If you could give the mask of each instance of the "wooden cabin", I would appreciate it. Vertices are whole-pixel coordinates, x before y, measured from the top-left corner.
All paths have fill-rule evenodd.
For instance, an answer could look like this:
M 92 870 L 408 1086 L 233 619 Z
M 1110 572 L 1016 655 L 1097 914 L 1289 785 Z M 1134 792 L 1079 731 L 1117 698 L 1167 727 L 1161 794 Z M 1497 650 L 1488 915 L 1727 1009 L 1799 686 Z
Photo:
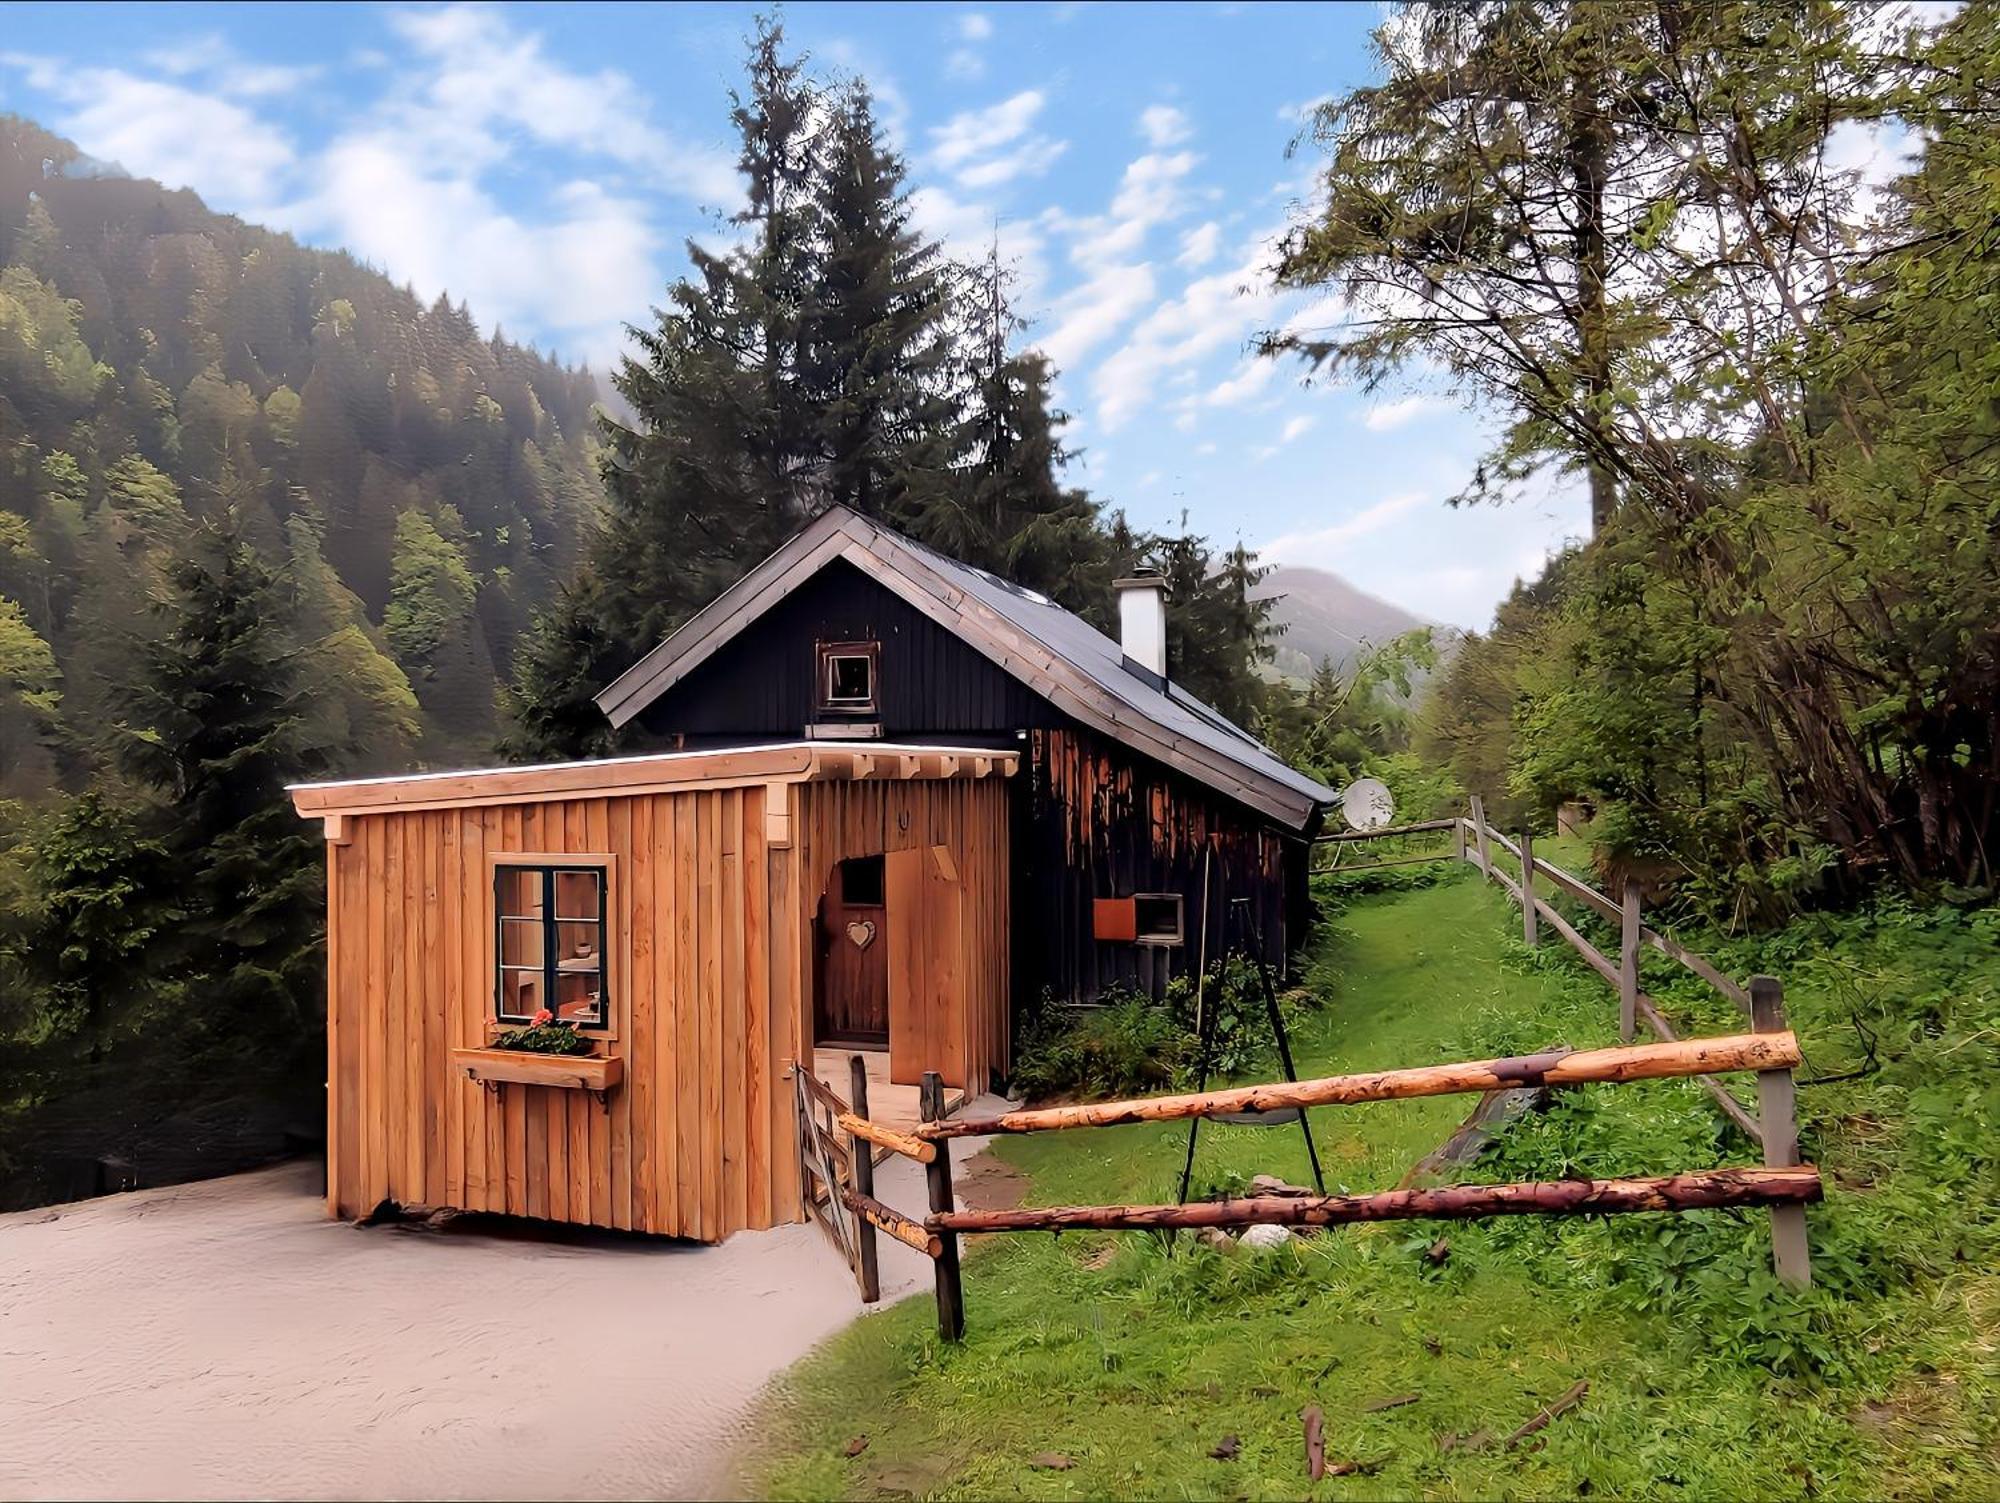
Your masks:
M 1155 993 L 1194 966 L 1205 934 L 1212 957 L 1230 949 L 1258 954 L 1279 969 L 1305 931 L 1307 850 L 1334 792 L 1288 766 L 1256 739 L 1170 680 L 1163 589 L 1156 575 L 1118 581 L 1118 641 L 1041 595 L 955 561 L 843 508 L 822 514 L 605 690 L 598 706 L 639 745 L 715 748 L 803 738 L 817 743 L 938 742 L 1018 752 L 1022 767 L 1006 793 L 1011 837 L 1012 981 L 1018 1005 L 1043 997 L 1087 1001 L 1120 984 Z M 838 977 L 831 978 L 817 1024 L 825 1037 L 847 1029 Z M 837 932 L 847 910 L 837 901 L 822 918 L 825 932 Z
M 847 1046 L 869 1046 L 882 1063 L 870 1104 L 879 1119 L 916 1118 L 916 1082 L 933 1068 L 962 1096 L 1006 1067 L 1009 1035 L 1012 751 L 875 741 L 865 745 L 806 741 L 556 765 L 323 783 L 291 790 L 299 814 L 324 821 L 328 867 L 328 1214 L 356 1217 L 386 1199 L 705 1239 L 800 1219 L 792 1068 L 802 1062 L 845 1093 Z M 487 1046 L 545 1009 L 591 1041 L 587 1057 L 536 1055 Z

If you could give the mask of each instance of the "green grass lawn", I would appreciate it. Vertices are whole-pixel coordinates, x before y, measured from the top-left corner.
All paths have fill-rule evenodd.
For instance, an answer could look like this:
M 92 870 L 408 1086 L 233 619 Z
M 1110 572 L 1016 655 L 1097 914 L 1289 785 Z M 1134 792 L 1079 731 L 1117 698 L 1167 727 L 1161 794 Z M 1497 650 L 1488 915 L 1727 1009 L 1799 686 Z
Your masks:
M 1899 1054 L 1876 1019 L 1887 1067 L 1866 1081 L 1807 1096 L 1810 1146 L 1837 1175 L 1829 1203 L 1811 1213 L 1820 1285 L 1803 1298 L 1774 1287 L 1762 1214 L 1394 1224 L 1308 1235 L 1273 1253 L 1223 1252 L 1134 1233 L 992 1236 L 968 1248 L 965 1343 L 939 1343 L 928 1297 L 864 1319 L 798 1367 L 773 1392 L 745 1488 L 771 1497 L 1328 1497 L 1994 1495 L 2000 1492 L 1996 1354 L 1993 1039 L 2000 975 L 1990 936 L 1877 928 L 1813 953 L 1731 954 L 1732 971 L 1788 960 L 1795 1017 L 1820 1069 L 1839 1066 L 1856 970 L 1875 978 L 1901 1019 L 1917 977 L 1947 971 L 1944 1000 Z M 1303 1075 L 1614 1041 L 1616 998 L 1551 944 L 1531 955 L 1518 941 L 1518 916 L 1497 891 L 1466 877 L 1353 900 L 1316 941 L 1309 982 L 1321 1001 L 1294 1041 Z M 1470 1180 L 1659 1172 L 1754 1160 L 1690 1082 L 1579 1091 L 1515 1128 Z M 1171 1200 L 1186 1144 L 1186 1123 L 1007 1139 L 995 1150 L 1026 1173 L 1034 1203 Z M 1315 1137 L 1331 1188 L 1385 1189 L 1451 1131 L 1472 1098 L 1439 1098 L 1314 1113 Z M 1222 1184 L 1264 1171 L 1307 1182 L 1298 1131 L 1203 1125 L 1196 1184 Z M 1308 1485 L 1299 1412 L 1314 1403 L 1324 1410 L 1328 1457 L 1366 1470 Z M 1705 1032 L 1741 1025 L 1668 976 L 1648 973 L 1648 986 Z M 1516 1448 L 1504 1438 L 1580 1378 L 1591 1385 L 1583 1403 Z M 1228 1434 L 1240 1442 L 1233 1461 L 1207 1455 Z M 1441 1233 L 1451 1244 L 1441 1267 L 1423 1255 Z M 1035 1466 L 1044 1452 L 1069 1457 L 1067 1470 Z

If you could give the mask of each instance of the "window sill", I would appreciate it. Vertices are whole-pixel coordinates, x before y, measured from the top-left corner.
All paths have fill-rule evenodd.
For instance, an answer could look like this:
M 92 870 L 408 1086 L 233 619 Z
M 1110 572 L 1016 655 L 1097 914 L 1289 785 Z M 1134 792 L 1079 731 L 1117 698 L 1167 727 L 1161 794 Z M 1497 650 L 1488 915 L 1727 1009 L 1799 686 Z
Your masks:
M 623 1076 L 623 1057 L 618 1055 L 563 1056 L 515 1050 L 462 1047 L 452 1050 L 453 1066 L 472 1080 L 492 1085 L 513 1083 L 607 1092 L 620 1084 Z

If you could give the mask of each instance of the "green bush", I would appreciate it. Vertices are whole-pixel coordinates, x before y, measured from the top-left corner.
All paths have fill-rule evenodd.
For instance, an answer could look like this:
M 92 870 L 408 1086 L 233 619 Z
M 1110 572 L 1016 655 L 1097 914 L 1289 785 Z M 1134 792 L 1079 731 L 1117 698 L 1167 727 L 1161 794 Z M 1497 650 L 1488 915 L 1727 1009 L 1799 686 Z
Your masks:
M 1195 1085 L 1202 1065 L 1194 977 L 1174 977 L 1159 1001 L 1124 987 L 1107 993 L 1101 1005 L 1071 1008 L 1047 1001 L 1017 1041 L 1012 1087 L 1031 1099 L 1106 1099 Z M 1213 1081 L 1255 1071 L 1270 1072 L 1278 1058 L 1255 962 L 1236 954 L 1211 966 L 1199 999 L 1202 1013 L 1214 1010 L 1208 1074 Z M 1289 992 L 1278 998 L 1289 1031 L 1309 1004 L 1307 993 Z

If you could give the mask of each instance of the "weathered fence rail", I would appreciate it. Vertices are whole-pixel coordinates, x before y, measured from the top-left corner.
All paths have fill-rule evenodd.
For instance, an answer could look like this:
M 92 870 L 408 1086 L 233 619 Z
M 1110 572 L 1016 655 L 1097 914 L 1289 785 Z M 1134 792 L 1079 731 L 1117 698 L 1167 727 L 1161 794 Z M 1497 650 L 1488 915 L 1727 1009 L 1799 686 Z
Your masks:
M 940 1334 L 961 1340 L 965 1317 L 957 1238 L 962 1234 L 1068 1230 L 1160 1230 L 1267 1225 L 1310 1227 L 1407 1219 L 1458 1219 L 1502 1215 L 1587 1215 L 1763 1206 L 1770 1216 L 1775 1270 L 1790 1285 L 1811 1282 L 1803 1207 L 1823 1194 L 1818 1170 L 1799 1161 L 1793 1071 L 1803 1061 L 1797 1038 L 1785 1025 L 1781 985 L 1762 975 L 1743 987 L 1676 940 L 1643 924 L 1639 887 L 1629 881 L 1618 902 L 1536 855 L 1528 831 L 1513 839 L 1487 824 L 1482 800 L 1474 797 L 1472 815 L 1320 837 L 1333 846 L 1449 830 L 1452 850 L 1349 867 L 1355 872 L 1441 860 L 1470 861 L 1521 905 L 1525 942 L 1537 945 L 1544 924 L 1569 944 L 1620 997 L 1620 1045 L 1427 1066 L 947 1119 L 941 1077 L 926 1072 L 920 1097 L 922 1122 L 908 1132 L 869 1120 L 863 1060 L 851 1060 L 854 1105 L 841 1102 L 816 1081 L 800 1087 L 802 1181 L 826 1183 L 830 1234 L 850 1255 L 867 1300 L 879 1299 L 875 1235 L 883 1232 L 932 1258 Z M 1762 1167 L 1720 1167 L 1653 1177 L 1405 1188 L 1369 1194 L 1254 1196 L 1178 1205 L 1098 1205 L 979 1210 L 956 1207 L 950 1145 L 967 1137 L 1103 1127 L 1470 1093 L 1637 1082 L 1693 1077 L 1764 1156 Z M 1638 951 L 1644 946 L 1669 956 L 1744 1009 L 1752 1025 L 1749 1033 L 1683 1039 L 1638 983 Z M 902 1155 L 924 1165 L 930 1213 L 919 1222 L 873 1197 L 874 1148 Z M 1607 956 L 1536 889 L 1538 879 L 1577 900 L 1620 931 L 1619 955 Z M 1738 1070 L 1754 1073 L 1759 1097 L 1755 1115 L 1713 1077 Z M 1519 879 L 1495 865 L 1496 849 L 1518 864 Z M 1642 1022 L 1658 1041 L 1632 1042 Z M 829 1144 L 835 1132 L 847 1134 L 849 1145 Z

